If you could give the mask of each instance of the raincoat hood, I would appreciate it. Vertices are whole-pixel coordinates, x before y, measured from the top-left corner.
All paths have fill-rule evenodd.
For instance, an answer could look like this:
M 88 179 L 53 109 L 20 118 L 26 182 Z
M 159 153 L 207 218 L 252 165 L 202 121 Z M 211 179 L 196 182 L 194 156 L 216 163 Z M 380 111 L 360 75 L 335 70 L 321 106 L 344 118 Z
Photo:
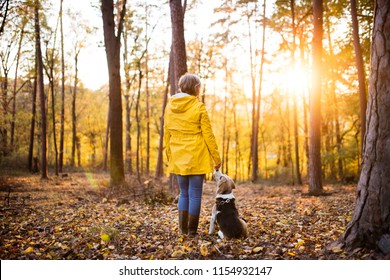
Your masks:
M 170 98 L 169 101 L 171 108 L 172 112 L 177 113 L 183 113 L 187 111 L 189 109 L 194 106 L 194 105 L 197 101 L 197 97 L 186 94 L 178 93 Z

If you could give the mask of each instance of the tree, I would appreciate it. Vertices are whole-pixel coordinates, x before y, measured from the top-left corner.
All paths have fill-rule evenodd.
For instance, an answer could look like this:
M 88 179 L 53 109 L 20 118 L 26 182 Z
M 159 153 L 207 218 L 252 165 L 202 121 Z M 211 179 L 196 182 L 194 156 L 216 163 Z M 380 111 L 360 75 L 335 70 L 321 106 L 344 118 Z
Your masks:
M 41 179 L 47 179 L 47 128 L 46 105 L 46 101 L 44 89 L 43 64 L 42 54 L 41 47 L 40 29 L 39 10 L 40 4 L 39 0 L 35 0 L 34 4 L 35 14 L 35 30 L 36 50 L 37 68 L 38 74 L 37 84 L 39 92 L 40 101 L 41 121 L 41 159 L 40 163 Z
M 18 90 L 17 91 L 18 73 L 20 63 L 21 51 L 22 44 L 24 37 L 25 33 L 25 29 L 27 22 L 27 17 L 23 16 L 22 19 L 21 23 L 21 27 L 17 53 L 15 69 L 15 75 L 13 88 L 12 109 L 11 131 L 11 138 L 10 142 L 12 150 L 14 147 L 15 131 L 16 115 L 16 99 L 18 91 L 23 87 L 23 86 Z
M 34 146 L 34 142 L 36 115 L 36 107 L 37 87 L 37 59 L 35 59 L 34 79 L 33 83 L 32 92 L 32 106 L 31 113 L 30 130 L 29 147 L 28 158 L 27 163 L 28 169 L 31 173 L 33 170 Z
M 299 150 L 298 124 L 297 94 L 294 94 L 293 99 L 293 107 L 294 129 L 294 137 L 295 159 L 295 169 L 297 180 L 298 185 L 302 185 L 301 173 L 300 172 Z M 293 36 L 291 56 L 292 60 L 292 64 L 294 67 L 295 63 L 296 40 L 296 36 L 297 30 L 296 32 L 295 13 L 295 0 L 290 0 L 291 15 L 292 25 L 292 30 Z
M 111 166 L 110 170 L 111 184 L 113 186 L 122 184 L 124 181 L 123 146 L 122 133 L 122 113 L 120 63 L 120 40 L 123 27 L 123 22 L 126 11 L 126 0 L 124 0 L 120 14 L 117 32 L 115 32 L 115 20 L 113 0 L 101 0 L 101 7 L 103 20 L 104 38 L 108 68 L 109 78 L 109 89 L 110 135 L 110 162 Z
M 258 155 L 259 137 L 260 109 L 261 101 L 264 66 L 265 46 L 266 17 L 266 0 L 264 0 L 263 7 L 263 15 L 262 22 L 263 26 L 262 31 L 262 39 L 261 60 L 259 74 L 259 87 L 257 97 L 256 95 L 254 86 L 255 84 L 253 74 L 252 77 L 252 92 L 253 90 L 252 99 L 252 131 L 251 148 L 252 170 L 251 180 L 255 182 L 258 178 L 259 159 Z M 253 69 L 253 64 L 250 68 Z M 251 63 L 252 65 L 252 57 L 251 59 Z M 251 41 L 251 37 L 249 40 Z
M 173 78 L 174 84 L 170 84 L 176 91 L 179 78 L 187 72 L 187 65 L 186 50 L 184 32 L 184 18 L 185 6 L 186 5 L 182 6 L 181 0 L 170 0 L 171 21 L 172 25 L 172 39 L 173 63 L 173 69 L 174 74 Z
M 130 103 L 130 93 L 132 85 L 135 80 L 136 75 L 135 73 L 132 77 L 130 76 L 131 68 L 130 56 L 134 55 L 135 47 L 130 52 L 128 46 L 128 38 L 131 33 L 136 33 L 132 29 L 132 22 L 131 18 L 133 13 L 128 13 L 127 19 L 124 25 L 123 36 L 124 46 L 123 61 L 123 65 L 125 77 L 125 92 L 124 96 L 125 100 L 125 168 L 128 173 L 131 174 L 133 173 L 132 161 L 131 152 L 131 132 L 130 134 L 131 126 L 131 121 L 130 117 L 131 111 L 133 104 L 134 99 L 132 99 Z M 137 34 L 134 40 L 134 44 L 136 43 L 139 35 Z
M 351 249 L 359 247 L 366 247 L 375 248 L 378 246 L 385 253 L 390 253 L 389 247 L 390 209 L 390 149 L 389 145 L 390 141 L 390 110 L 388 110 L 390 103 L 390 74 L 388 66 L 388 62 L 390 59 L 390 29 L 386 28 L 390 23 L 390 2 L 386 0 L 376 0 L 375 10 L 374 25 L 372 35 L 371 58 L 371 66 L 369 84 L 369 98 L 367 114 L 367 130 L 363 147 L 363 160 L 360 177 L 357 188 L 357 193 L 356 204 L 353 216 L 341 238 L 347 249 Z
M 77 119 L 76 108 L 76 104 L 78 89 L 78 62 L 80 51 L 76 44 L 75 48 L 74 59 L 74 67 L 75 69 L 73 89 L 72 98 L 71 114 L 72 116 L 72 135 L 71 162 L 71 166 L 74 167 L 75 165 L 76 150 L 78 137 L 77 134 Z
M 61 109 L 60 132 L 59 155 L 59 172 L 61 173 L 63 172 L 63 168 L 64 142 L 65 120 L 65 70 L 64 47 L 64 43 L 63 20 L 63 0 L 61 0 L 60 3 L 60 10 L 59 14 L 60 20 L 60 28 L 61 56 Z
M 366 92 L 366 87 L 364 65 L 363 56 L 360 41 L 359 29 L 359 25 L 357 17 L 357 13 L 356 0 L 350 0 L 351 6 L 352 27 L 353 35 L 353 39 L 355 52 L 356 62 L 356 66 L 358 74 L 359 93 L 360 107 L 361 136 L 361 146 L 363 146 L 363 141 L 365 133 L 366 127 L 366 111 L 367 107 Z
M 58 177 L 58 155 L 57 138 L 56 127 L 55 94 L 55 74 L 54 69 L 56 65 L 56 57 L 55 53 L 56 49 L 55 48 L 57 32 L 57 26 L 54 32 L 53 47 L 49 49 L 49 41 L 46 41 L 46 63 L 44 68 L 46 73 L 46 75 L 49 81 L 49 86 L 51 97 L 51 111 L 53 139 L 54 148 L 55 166 L 55 173 Z
M 185 40 L 184 33 L 184 16 L 186 8 L 186 0 L 184 1 L 184 5 L 182 5 L 181 0 L 170 0 L 170 9 L 172 29 L 172 41 L 170 57 L 170 71 L 169 75 L 170 79 L 171 95 L 177 93 L 178 79 L 187 72 L 187 61 Z M 178 187 L 177 177 L 172 174 L 170 176 L 170 188 L 172 193 L 175 193 L 177 191 Z M 161 133 L 160 137 L 164 137 L 164 133 Z
M 163 149 L 164 129 L 164 120 L 165 108 L 168 101 L 168 96 L 169 86 L 170 74 L 169 76 L 171 65 L 171 63 L 169 63 L 168 67 L 166 84 L 163 97 L 162 108 L 161 112 L 159 129 L 160 135 L 159 141 L 158 152 L 156 168 L 156 177 L 162 177 L 164 173 L 163 170 Z
M 310 95 L 310 124 L 309 167 L 309 193 L 313 195 L 318 195 L 322 193 L 321 155 L 321 77 L 322 44 L 323 26 L 322 28 L 323 20 L 323 0 L 313 0 L 313 23 L 314 27 L 313 38 L 313 84 Z

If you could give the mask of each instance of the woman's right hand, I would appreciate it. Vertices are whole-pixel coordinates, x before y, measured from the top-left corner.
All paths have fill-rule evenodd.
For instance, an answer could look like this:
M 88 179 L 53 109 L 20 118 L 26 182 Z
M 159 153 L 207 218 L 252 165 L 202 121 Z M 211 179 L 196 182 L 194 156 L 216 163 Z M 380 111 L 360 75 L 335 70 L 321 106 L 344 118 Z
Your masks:
M 218 164 L 214 166 L 214 169 L 217 170 L 221 167 L 221 164 Z

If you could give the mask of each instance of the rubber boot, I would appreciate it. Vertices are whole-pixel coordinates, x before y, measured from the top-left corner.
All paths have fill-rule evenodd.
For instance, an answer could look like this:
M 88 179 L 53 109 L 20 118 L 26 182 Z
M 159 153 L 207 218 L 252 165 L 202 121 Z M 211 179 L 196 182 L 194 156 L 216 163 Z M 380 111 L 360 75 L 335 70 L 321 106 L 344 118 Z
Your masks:
M 188 211 L 180 211 L 179 209 L 179 227 L 182 234 L 187 234 L 188 232 Z
M 197 230 L 199 221 L 199 216 L 200 215 L 196 216 L 189 214 L 188 229 L 188 234 L 191 235 L 195 235 L 197 234 Z

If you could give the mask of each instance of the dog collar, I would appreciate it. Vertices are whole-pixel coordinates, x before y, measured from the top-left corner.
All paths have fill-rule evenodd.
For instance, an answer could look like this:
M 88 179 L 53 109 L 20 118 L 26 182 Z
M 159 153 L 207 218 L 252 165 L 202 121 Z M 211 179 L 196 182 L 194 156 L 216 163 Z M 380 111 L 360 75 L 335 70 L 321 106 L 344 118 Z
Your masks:
M 234 193 L 230 193 L 228 194 L 218 194 L 217 193 L 216 198 L 229 199 L 233 199 L 235 198 L 233 194 Z
M 216 201 L 217 209 L 219 209 L 219 207 L 225 204 L 227 204 L 231 202 L 234 203 L 235 199 L 234 197 L 232 198 L 217 198 Z

